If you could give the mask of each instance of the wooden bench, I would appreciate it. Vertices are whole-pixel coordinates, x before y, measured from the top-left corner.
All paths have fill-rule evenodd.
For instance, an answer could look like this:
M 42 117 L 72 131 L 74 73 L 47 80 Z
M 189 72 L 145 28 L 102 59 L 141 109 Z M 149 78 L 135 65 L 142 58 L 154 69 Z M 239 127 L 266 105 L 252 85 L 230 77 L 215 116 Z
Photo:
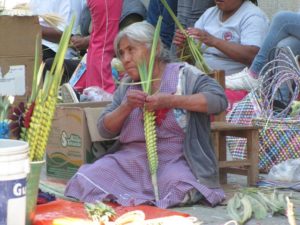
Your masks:
M 258 133 L 258 127 L 235 124 L 230 123 L 226 121 L 225 116 L 225 112 L 224 112 L 216 116 L 214 116 L 214 120 L 211 124 L 211 129 L 216 156 L 219 163 L 220 177 L 220 184 L 227 184 L 227 174 L 234 174 L 243 175 L 247 176 L 247 181 L 248 185 L 256 185 L 258 178 L 258 161 L 259 163 L 258 154 L 258 148 L 259 144 Z M 226 136 L 242 137 L 247 139 L 246 149 L 247 153 L 247 158 L 243 160 L 229 160 L 227 157 L 226 140 Z M 210 76 L 217 80 L 225 88 L 225 75 L 223 70 L 219 70 L 213 72 Z

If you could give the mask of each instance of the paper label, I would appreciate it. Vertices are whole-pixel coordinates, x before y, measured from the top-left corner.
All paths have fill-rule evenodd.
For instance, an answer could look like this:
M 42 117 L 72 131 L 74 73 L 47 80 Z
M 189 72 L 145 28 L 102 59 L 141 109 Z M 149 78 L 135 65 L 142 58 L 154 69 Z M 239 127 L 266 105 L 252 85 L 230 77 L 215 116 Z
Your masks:
M 10 66 L 10 69 L 7 74 L 4 75 L 0 74 L 0 96 L 10 95 L 15 96 L 20 96 L 25 95 L 26 86 L 25 79 L 25 66 L 23 65 L 17 65 L 15 66 Z
M 84 56 L 77 67 L 69 81 L 69 84 L 73 87 L 75 86 L 82 76 L 86 70 L 86 53 Z
M 0 199 L 0 225 L 25 225 L 26 207 L 26 178 L 21 179 L 4 181 L 0 181 L 0 188 L 1 192 Z M 17 212 L 17 217 L 16 215 Z

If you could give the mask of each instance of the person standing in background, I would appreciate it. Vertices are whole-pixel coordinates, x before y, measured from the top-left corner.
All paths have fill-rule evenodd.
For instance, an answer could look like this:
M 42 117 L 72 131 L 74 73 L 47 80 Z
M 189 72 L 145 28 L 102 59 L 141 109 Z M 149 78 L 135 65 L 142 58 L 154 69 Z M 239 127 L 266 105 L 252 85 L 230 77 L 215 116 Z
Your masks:
M 63 76 L 61 82 L 63 84 L 69 82 L 70 79 L 77 67 L 80 62 L 82 57 L 86 54 L 89 44 L 90 34 L 91 22 L 91 18 L 89 10 L 85 2 L 86 1 L 82 1 L 82 7 L 79 19 L 79 27 L 80 29 L 76 31 L 76 34 L 73 34 L 70 41 L 70 47 L 75 51 L 78 53 L 78 57 L 71 58 L 67 59 L 64 60 L 64 71 Z M 45 65 L 44 73 L 45 75 L 46 71 L 50 71 L 52 65 L 54 60 L 54 58 L 49 58 L 45 59 Z M 74 3 L 77 1 L 73 1 Z
M 84 89 L 88 87 L 95 86 L 102 88 L 105 91 L 112 94 L 115 90 L 115 86 L 112 75 L 111 65 L 111 61 L 114 55 L 113 44 L 114 39 L 117 34 L 119 30 L 119 22 L 121 14 L 123 0 L 105 0 L 101 1 L 95 0 L 87 0 L 87 5 L 90 11 L 92 20 L 92 29 L 89 44 L 87 56 L 87 69 L 85 73 L 78 82 L 75 87 L 79 89 Z
M 157 22 L 159 16 L 162 15 L 163 18 L 161 27 L 161 31 L 160 36 L 164 45 L 168 48 L 172 47 L 171 46 L 175 30 L 175 24 L 172 18 L 161 2 L 160 0 L 150 0 L 149 2 L 147 14 L 147 22 L 148 22 L 154 26 L 156 26 Z M 166 0 L 168 4 L 176 16 L 177 14 L 177 4 L 178 0 Z
M 177 17 L 179 21 L 184 28 L 193 27 L 195 23 L 207 9 L 213 6 L 215 6 L 215 4 L 214 0 L 206 0 L 202 1 L 194 0 L 178 0 L 177 13 Z M 171 47 L 171 51 L 173 55 L 178 55 L 176 45 L 172 44 Z
M 193 27 L 195 23 L 206 10 L 207 9 L 213 6 L 215 6 L 215 4 L 214 0 L 201 0 L 203 1 L 195 0 L 178 0 L 177 13 L 177 17 L 179 21 L 183 26 L 184 28 Z
M 50 27 L 40 16 L 39 21 L 42 28 L 42 41 L 43 57 L 43 61 L 49 58 L 53 58 L 55 56 L 62 33 L 67 25 L 71 22 L 72 17 L 75 16 L 75 22 L 73 27 L 72 34 L 76 34 L 79 28 L 80 13 L 82 9 L 82 5 L 81 1 L 67 0 L 62 1 L 60 0 L 31 0 L 29 4 L 30 8 L 33 13 L 38 15 L 51 14 L 55 14 L 63 19 L 63 23 L 59 24 L 57 28 Z M 73 57 L 77 56 L 77 52 L 73 49 L 69 48 L 65 56 L 66 59 L 70 59 Z

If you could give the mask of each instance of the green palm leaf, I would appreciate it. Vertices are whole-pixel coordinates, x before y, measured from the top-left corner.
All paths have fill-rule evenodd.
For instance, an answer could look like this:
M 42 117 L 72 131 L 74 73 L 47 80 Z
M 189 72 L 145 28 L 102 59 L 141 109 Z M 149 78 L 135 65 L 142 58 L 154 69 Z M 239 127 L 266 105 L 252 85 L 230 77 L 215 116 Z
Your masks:
M 158 159 L 157 150 L 157 139 L 156 135 L 155 112 L 148 112 L 145 107 L 143 111 L 144 113 L 144 129 L 146 144 L 148 162 L 150 170 L 151 175 L 152 183 L 154 190 L 155 200 L 157 201 L 159 200 L 159 196 L 157 180 Z M 143 91 L 149 94 L 152 94 L 151 86 L 153 81 L 152 77 L 155 60 L 159 37 L 162 20 L 161 15 L 158 20 L 153 39 L 148 68 L 145 61 L 144 61 L 138 65 L 139 74 L 140 74 L 141 83 Z

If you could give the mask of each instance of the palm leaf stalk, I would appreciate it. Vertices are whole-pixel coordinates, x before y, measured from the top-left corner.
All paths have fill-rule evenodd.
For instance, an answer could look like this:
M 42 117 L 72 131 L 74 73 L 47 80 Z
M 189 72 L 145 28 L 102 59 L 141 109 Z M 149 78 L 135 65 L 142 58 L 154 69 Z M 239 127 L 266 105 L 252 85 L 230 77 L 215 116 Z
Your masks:
M 159 196 L 157 180 L 158 159 L 157 148 L 157 144 L 156 127 L 155 118 L 156 120 L 155 112 L 149 111 L 144 107 L 143 111 L 144 115 L 144 131 L 146 143 L 147 154 L 148 162 L 150 170 L 151 178 L 154 191 L 155 199 L 157 201 L 159 200 Z M 139 72 L 141 81 L 141 85 L 144 92 L 151 95 L 152 93 L 151 86 L 152 88 L 152 76 L 155 60 L 156 52 L 160 31 L 162 20 L 161 15 L 158 20 L 154 35 L 153 40 L 150 56 L 149 65 L 146 65 L 145 61 L 138 65 Z
M 174 21 L 179 30 L 183 33 L 186 38 L 186 42 L 187 42 L 189 48 L 195 62 L 196 67 L 197 67 L 201 70 L 206 73 L 210 73 L 211 72 L 209 67 L 206 63 L 200 49 L 193 38 L 189 36 L 185 29 L 184 28 L 181 24 L 176 16 L 166 1 L 167 0 L 161 0 L 162 3 L 167 10 Z M 198 45 L 201 46 L 201 45 L 202 44 Z
M 62 36 L 60 41 L 58 50 L 54 59 L 51 69 L 46 74 L 44 83 L 42 88 L 38 88 L 38 84 L 34 84 L 36 99 L 34 95 L 30 100 L 34 102 L 34 107 L 26 137 L 30 147 L 30 157 L 31 161 L 38 161 L 43 159 L 51 128 L 56 106 L 59 86 L 62 78 L 63 72 L 63 63 L 65 54 L 67 50 L 74 22 L 74 18 L 73 17 L 71 24 L 67 27 Z M 34 70 L 37 74 L 34 80 L 39 83 L 39 81 L 42 71 L 43 63 L 37 73 L 37 69 Z

